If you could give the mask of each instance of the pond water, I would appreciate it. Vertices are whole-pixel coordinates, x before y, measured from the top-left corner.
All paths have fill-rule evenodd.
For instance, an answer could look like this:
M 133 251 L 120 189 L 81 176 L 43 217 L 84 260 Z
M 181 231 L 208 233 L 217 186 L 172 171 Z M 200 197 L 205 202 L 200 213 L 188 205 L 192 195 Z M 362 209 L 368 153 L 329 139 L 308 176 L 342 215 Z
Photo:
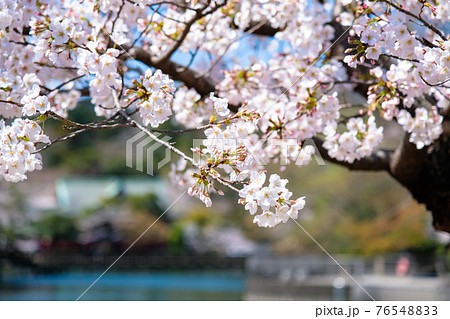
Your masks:
M 196 272 L 111 272 L 106 273 L 81 299 L 82 300 L 180 300 L 241 300 L 245 284 L 243 272 Z M 76 300 L 97 278 L 102 272 L 67 272 L 48 274 L 29 274 L 4 276 L 0 285 L 0 300 Z

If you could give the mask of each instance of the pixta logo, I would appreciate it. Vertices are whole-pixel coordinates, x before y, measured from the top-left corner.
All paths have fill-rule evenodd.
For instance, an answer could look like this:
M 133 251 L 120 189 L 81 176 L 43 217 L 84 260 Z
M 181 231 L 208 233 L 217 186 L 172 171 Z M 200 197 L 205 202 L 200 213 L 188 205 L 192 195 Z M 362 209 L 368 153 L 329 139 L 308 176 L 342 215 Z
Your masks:
M 140 132 L 127 140 L 126 145 L 126 167 L 134 168 L 139 171 L 144 172 L 144 162 L 146 162 L 146 174 L 150 175 L 154 175 L 154 153 L 161 147 L 165 148 L 165 154 L 162 160 L 158 161 L 157 168 L 159 169 L 171 161 L 171 151 L 155 141 L 144 132 Z M 163 136 L 159 133 L 155 133 L 154 135 L 161 140 L 168 142 L 171 138 L 168 136 Z

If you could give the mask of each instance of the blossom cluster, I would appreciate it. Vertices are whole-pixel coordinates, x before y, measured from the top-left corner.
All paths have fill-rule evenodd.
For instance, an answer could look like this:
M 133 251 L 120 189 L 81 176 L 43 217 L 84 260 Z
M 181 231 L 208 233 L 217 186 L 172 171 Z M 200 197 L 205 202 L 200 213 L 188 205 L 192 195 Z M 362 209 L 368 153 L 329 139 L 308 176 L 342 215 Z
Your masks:
M 19 76 L 14 76 L 2 71 L 0 79 L 0 99 L 12 103 L 0 103 L 0 114 L 6 117 L 14 117 L 22 115 L 25 116 L 31 116 L 37 113 L 43 114 L 50 109 L 50 104 L 47 96 L 40 95 L 40 88 L 39 86 L 41 83 L 39 79 L 35 74 L 29 73 L 25 74 L 23 78 Z
M 43 114 L 50 110 L 50 103 L 47 96 L 40 96 L 40 89 L 38 85 L 33 85 L 33 88 L 27 92 L 27 94 L 20 100 L 23 104 L 22 111 L 23 116 L 31 116 L 37 113 Z
M 437 113 L 436 107 L 429 111 L 424 108 L 416 108 L 414 117 L 405 109 L 399 111 L 397 118 L 398 123 L 402 126 L 404 130 L 410 133 L 409 141 L 416 144 L 418 149 L 422 149 L 424 146 L 429 145 L 441 135 L 442 131 L 442 125 L 443 117 Z
M 78 67 L 78 74 L 82 74 L 93 77 L 89 84 L 91 100 L 95 107 L 96 114 L 100 116 L 109 116 L 116 111 L 113 96 L 113 91 L 121 89 L 122 84 L 117 69 L 119 52 L 117 49 L 109 48 L 102 54 L 97 53 L 96 43 L 92 42 L 88 42 L 86 45 L 89 50 L 79 50 L 77 61 Z
M 383 138 L 383 127 L 376 127 L 375 116 L 370 116 L 365 123 L 362 118 L 350 118 L 348 121 L 346 126 L 347 130 L 341 134 L 337 133 L 337 127 L 330 126 L 326 132 L 326 140 L 323 146 L 327 149 L 330 156 L 341 161 L 346 161 L 351 163 L 359 159 L 370 155 L 373 151 L 381 142 Z
M 258 224 L 261 227 L 273 227 L 281 223 L 286 223 L 290 218 L 294 219 L 298 219 L 298 211 L 304 208 L 305 204 L 305 198 L 301 197 L 295 200 L 291 200 L 292 194 L 286 187 L 288 180 L 282 179 L 276 174 L 272 174 L 269 178 L 269 185 L 265 187 L 266 177 L 266 172 L 252 172 L 249 183 L 243 187 L 239 194 L 241 204 L 245 205 L 245 209 L 253 216 L 261 209 L 262 213 L 255 216 L 253 222 Z
M 241 66 L 234 66 L 232 69 L 224 71 L 224 77 L 219 86 L 219 91 L 226 92 L 222 94 L 228 99 L 230 103 L 236 105 L 242 103 L 247 100 L 252 99 L 254 95 L 258 93 L 270 80 L 268 77 L 267 66 L 263 62 L 253 64 L 245 68 Z
M 249 154 L 246 143 L 243 139 L 248 137 L 255 128 L 251 123 L 241 121 L 234 123 L 223 129 L 219 126 L 214 126 L 205 130 L 206 139 L 202 141 L 203 147 L 198 150 L 199 154 L 202 156 L 210 167 L 223 169 L 229 176 L 230 181 L 241 181 L 246 178 L 249 170 L 254 164 L 253 159 Z
M 187 128 L 193 128 L 198 126 L 206 122 L 210 117 L 209 106 L 204 102 L 199 94 L 193 89 L 189 89 L 185 87 L 181 87 L 177 89 L 174 95 L 173 106 L 174 117 L 176 121 L 182 125 Z
M 270 97 L 263 102 L 262 96 L 257 97 L 249 102 L 250 105 L 261 105 L 268 108 L 262 114 L 261 118 L 258 124 L 259 128 L 265 135 L 270 142 L 261 150 L 266 157 L 276 159 L 280 156 L 287 161 L 281 165 L 287 165 L 292 161 L 301 165 L 308 162 L 312 153 L 308 150 L 302 148 L 302 142 L 313 137 L 319 133 L 324 133 L 329 126 L 333 126 L 340 117 L 339 111 L 342 107 L 338 100 L 336 93 L 330 94 L 325 94 L 319 97 L 311 95 L 307 92 L 300 100 L 299 95 L 291 96 L 291 101 L 287 98 L 281 98 L 276 103 L 271 101 L 275 97 Z
M 70 90 L 70 91 L 63 93 L 59 93 L 54 95 L 52 101 L 53 99 L 52 111 L 53 111 L 60 116 L 65 118 L 68 116 L 68 112 L 76 108 L 78 101 L 81 96 L 81 95 L 80 91 L 76 90 Z
M 35 121 L 19 119 L 15 119 L 11 125 L 6 125 L 2 119 L 0 122 L 0 172 L 6 181 L 15 182 L 21 181 L 27 178 L 25 173 L 43 168 L 40 154 L 35 154 L 36 150 L 36 143 L 50 143 L 49 139 L 42 131 L 41 127 Z
M 253 21 L 268 21 L 272 27 L 283 29 L 274 36 L 280 40 L 285 41 L 295 48 L 302 48 L 296 52 L 297 58 L 315 58 L 333 37 L 335 31 L 326 23 L 331 21 L 332 16 L 324 7 L 305 0 L 289 1 L 260 1 L 246 0 L 244 1 L 236 1 L 239 5 L 239 10 L 234 19 L 235 23 L 242 29 L 248 28 Z
M 211 207 L 212 203 L 210 196 L 212 185 L 212 177 L 210 176 L 211 170 L 207 172 L 204 168 L 200 168 L 200 173 L 193 173 L 192 176 L 195 180 L 194 184 L 188 188 L 188 194 L 191 196 L 197 196 L 207 207 Z
M 307 60 L 299 59 L 290 55 L 282 55 L 270 60 L 267 65 L 262 62 L 256 63 L 245 69 L 237 67 L 225 73 L 225 77 L 219 86 L 221 90 L 219 94 L 223 97 L 232 99 L 237 104 L 245 99 L 247 107 L 260 113 L 261 117 L 258 123 L 258 128 L 263 137 L 275 143 L 275 139 L 280 139 L 277 145 L 266 144 L 260 151 L 265 158 L 276 158 L 280 155 L 296 162 L 300 156 L 305 158 L 299 162 L 308 162 L 308 156 L 311 152 L 302 151 L 301 146 L 303 141 L 323 132 L 328 125 L 339 119 L 342 106 L 338 99 L 338 93 L 334 91 L 323 93 L 320 88 L 321 82 L 329 83 L 336 80 L 343 81 L 348 78 L 340 63 L 332 62 L 323 63 L 320 67 L 310 66 Z
M 450 78 L 450 41 L 434 30 L 426 28 L 422 30 L 407 23 L 414 16 L 432 21 L 439 25 L 443 13 L 448 12 L 450 8 L 448 2 L 443 2 L 436 5 L 426 5 L 419 1 L 407 0 L 401 7 L 413 15 L 409 15 L 403 12 L 389 10 L 385 4 L 379 3 L 373 5 L 370 10 L 375 14 L 371 16 L 363 15 L 357 19 L 353 27 L 354 33 L 358 38 L 352 39 L 350 43 L 356 45 L 353 49 L 349 49 L 344 61 L 353 67 L 367 59 L 377 61 L 383 54 L 389 56 L 393 61 L 387 71 L 377 67 L 370 72 L 377 77 L 381 84 L 374 88 L 384 87 L 379 95 L 369 89 L 368 104 L 373 105 L 380 104 L 380 110 L 383 117 L 387 120 L 395 119 L 410 134 L 410 141 L 415 143 L 418 148 L 428 145 L 440 136 L 442 118 L 438 115 L 436 110 L 428 110 L 422 107 L 416 109 L 416 117 L 411 116 L 407 110 L 402 110 L 402 107 L 411 108 L 417 99 L 427 95 L 433 95 L 437 101 L 434 107 L 446 108 L 449 104 L 445 96 L 446 88 L 440 89 L 439 86 Z
M 185 186 L 191 181 L 192 185 L 189 189 L 189 195 L 197 197 L 209 207 L 212 203 L 210 196 L 210 192 L 214 191 L 220 194 L 224 194 L 213 185 L 218 181 L 229 185 L 242 182 L 246 179 L 255 168 L 256 163 L 250 155 L 249 148 L 250 144 L 245 142 L 254 132 L 256 123 L 259 115 L 254 112 L 245 110 L 241 110 L 238 114 L 230 117 L 221 122 L 229 122 L 229 124 L 224 123 L 212 125 L 204 131 L 206 138 L 199 141 L 198 145 L 194 145 L 192 149 L 194 155 L 192 160 L 198 170 L 186 169 L 186 161 L 179 162 L 177 165 L 172 165 L 171 178 L 175 183 L 180 185 Z M 229 110 L 226 108 L 227 102 L 225 99 L 218 98 L 211 96 L 216 111 L 228 114 Z
M 230 111 L 228 107 L 228 100 L 223 98 L 219 98 L 214 96 L 214 93 L 211 93 L 209 99 L 212 101 L 215 112 L 220 116 L 226 116 L 230 114 Z
M 167 121 L 172 114 L 171 106 L 173 101 L 174 83 L 167 75 L 162 73 L 161 70 L 156 70 L 154 74 L 151 69 L 148 69 L 144 75 L 141 82 L 135 80 L 133 84 L 137 85 L 137 90 L 128 90 L 128 95 L 131 95 L 130 99 L 136 99 L 139 110 L 140 116 L 144 125 L 150 125 L 153 127 L 157 127 L 161 124 Z
M 144 9 L 144 5 L 135 7 L 135 20 L 130 22 L 127 18 L 122 33 L 127 33 L 135 27 L 137 22 L 137 28 L 139 32 L 143 32 L 143 37 L 142 42 L 151 55 L 156 58 L 160 57 L 166 53 L 180 36 L 185 28 L 186 23 L 196 15 L 195 10 L 203 11 L 206 7 L 204 1 L 188 3 L 192 10 L 177 10 L 175 6 L 170 6 L 165 9 L 164 14 L 151 11 L 146 13 Z M 236 5 L 233 0 L 229 2 L 231 3 L 222 10 L 214 10 L 198 22 L 190 26 L 189 32 L 179 48 L 181 52 L 186 53 L 192 52 L 192 47 L 212 55 L 219 56 L 238 47 L 236 40 L 239 35 L 239 31 L 230 28 L 233 22 L 229 9 Z M 115 39 L 120 37 L 120 40 L 123 44 L 127 40 L 125 36 L 118 36 L 120 31 L 112 34 Z M 220 2 L 212 1 L 209 9 L 221 7 Z M 126 8 L 131 11 L 130 5 L 123 8 Z M 121 7 L 119 3 L 116 7 Z M 154 22 L 149 25 L 149 21 Z

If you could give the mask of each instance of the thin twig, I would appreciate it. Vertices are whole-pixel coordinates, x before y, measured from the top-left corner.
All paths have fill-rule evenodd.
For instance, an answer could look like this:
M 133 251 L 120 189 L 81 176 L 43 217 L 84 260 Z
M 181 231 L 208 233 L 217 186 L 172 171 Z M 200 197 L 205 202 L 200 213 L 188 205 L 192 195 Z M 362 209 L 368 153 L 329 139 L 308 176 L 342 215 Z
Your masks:
M 442 85 L 450 81 L 450 78 L 447 79 L 441 82 L 434 84 L 429 83 L 427 80 L 426 81 L 420 72 L 419 74 L 420 78 L 428 85 L 432 87 L 439 87 L 450 88 L 449 86 Z
M 43 151 L 55 144 L 75 137 L 85 132 L 91 131 L 94 130 L 101 130 L 119 128 L 133 127 L 135 126 L 131 123 L 115 123 L 117 124 L 107 125 L 103 125 L 84 127 L 75 131 L 69 133 L 65 135 L 59 137 L 55 139 L 49 144 L 47 144 L 38 150 L 33 153 L 38 153 Z
M 416 59 L 412 59 L 404 58 L 389 54 L 382 53 L 381 56 L 385 56 L 390 58 L 399 59 L 397 60 L 407 61 L 411 62 L 420 63 L 420 61 Z
M 66 85 L 70 83 L 79 79 L 80 79 L 85 76 L 84 74 L 82 75 L 80 75 L 66 81 L 62 83 L 56 87 L 52 89 L 51 89 L 47 92 L 50 93 L 52 92 L 60 89 Z
M 120 6 L 116 16 L 112 23 L 111 32 L 111 34 L 115 32 L 114 31 L 115 25 L 120 16 L 121 13 L 125 4 L 125 0 L 122 0 L 122 2 Z

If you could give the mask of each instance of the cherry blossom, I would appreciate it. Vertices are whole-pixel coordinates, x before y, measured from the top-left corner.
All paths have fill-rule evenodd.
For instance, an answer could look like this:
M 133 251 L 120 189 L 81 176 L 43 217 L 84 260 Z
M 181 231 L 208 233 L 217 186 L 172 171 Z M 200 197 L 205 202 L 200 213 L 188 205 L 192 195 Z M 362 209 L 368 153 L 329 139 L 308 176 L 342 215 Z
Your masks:
M 245 205 L 245 209 L 252 215 L 256 214 L 259 207 L 263 212 L 255 216 L 253 222 L 256 223 L 261 227 L 273 227 L 280 223 L 286 223 L 290 218 L 297 219 L 299 210 L 303 209 L 305 202 L 304 196 L 295 200 L 290 200 L 292 193 L 285 187 L 288 181 L 280 178 L 278 174 L 272 174 L 269 179 L 269 185 L 264 187 L 266 176 L 266 172 L 252 172 L 249 183 L 243 187 L 239 194 L 241 198 L 240 203 Z
M 230 110 L 228 108 L 228 103 L 227 99 L 220 98 L 214 97 L 214 95 L 212 92 L 209 98 L 213 103 L 213 106 L 218 115 L 223 116 L 227 116 L 229 113 L 230 115 Z
M 145 72 L 142 83 L 134 82 L 139 88 L 137 91 L 129 90 L 129 95 L 133 95 L 133 99 L 137 99 L 140 115 L 143 121 L 144 125 L 150 125 L 153 127 L 157 127 L 168 120 L 172 113 L 171 105 L 173 100 L 174 82 L 169 77 L 158 70 L 153 74 L 150 69 Z
M 172 133 L 198 134 L 203 140 L 192 147 L 192 157 L 171 144 L 162 144 L 180 156 L 183 162 L 172 165 L 171 179 L 209 206 L 223 187 L 240 193 L 241 202 L 260 227 L 271 227 L 297 217 L 305 202 L 303 196 L 293 201 L 286 180 L 273 173 L 266 184 L 265 164 L 304 166 L 310 164 L 312 155 L 322 155 L 336 163 L 348 165 L 370 157 L 378 151 L 383 142 L 385 121 L 402 132 L 415 149 L 433 149 L 446 133 L 450 103 L 450 37 L 447 29 L 450 6 L 448 1 L 432 2 L 413 0 L 395 1 L 338 0 L 333 4 L 303 0 L 159 1 L 84 0 L 72 1 L 0 0 L 0 80 L 1 152 L 0 171 L 6 181 L 24 180 L 28 172 L 41 168 L 42 163 L 37 144 L 50 142 L 39 125 L 49 117 L 59 120 L 69 137 L 90 130 L 135 126 L 151 137 L 164 122 L 176 126 Z M 89 99 L 94 113 L 102 119 L 95 123 L 73 123 L 69 110 L 75 109 L 81 99 Z M 307 142 L 311 139 L 321 142 L 319 152 Z M 347 95 L 358 95 L 358 102 Z M 256 42 L 260 49 L 252 50 Z
M 0 121 L 0 171 L 6 181 L 15 182 L 21 181 L 27 178 L 26 173 L 43 168 L 40 154 L 35 154 L 37 143 L 50 143 L 49 139 L 42 131 L 37 122 L 29 120 L 15 119 L 11 125 L 5 125 L 4 120 Z

